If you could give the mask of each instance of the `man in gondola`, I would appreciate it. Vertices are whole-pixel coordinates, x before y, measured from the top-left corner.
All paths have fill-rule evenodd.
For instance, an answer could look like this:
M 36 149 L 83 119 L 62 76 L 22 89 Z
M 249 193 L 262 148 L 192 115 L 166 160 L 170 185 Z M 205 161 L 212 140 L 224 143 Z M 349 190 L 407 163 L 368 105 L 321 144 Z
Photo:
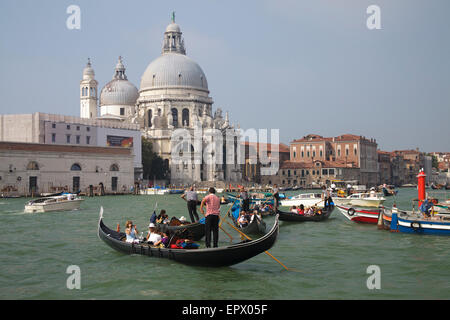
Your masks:
M 199 220 L 199 218 L 196 209 L 198 201 L 198 197 L 193 185 L 180 197 L 187 201 L 187 206 L 191 221 L 193 223 Z
M 240 193 L 237 197 L 242 199 L 242 207 L 243 211 L 247 212 L 250 211 L 250 201 L 249 196 L 247 192 L 244 187 L 241 187 Z
M 211 247 L 211 232 L 213 236 L 213 247 L 218 247 L 219 229 L 220 202 L 220 198 L 215 195 L 215 190 L 212 186 L 209 190 L 209 194 L 205 197 L 203 199 L 201 203 L 200 208 L 201 213 L 205 215 L 205 243 L 206 247 L 209 248 Z M 205 204 L 206 206 L 206 215 L 204 209 Z
M 274 201 L 274 211 L 276 212 L 278 211 L 279 201 L 280 197 L 279 199 L 279 190 L 277 186 L 277 184 L 274 184 L 273 188 L 273 192 L 271 193 L 273 193 Z

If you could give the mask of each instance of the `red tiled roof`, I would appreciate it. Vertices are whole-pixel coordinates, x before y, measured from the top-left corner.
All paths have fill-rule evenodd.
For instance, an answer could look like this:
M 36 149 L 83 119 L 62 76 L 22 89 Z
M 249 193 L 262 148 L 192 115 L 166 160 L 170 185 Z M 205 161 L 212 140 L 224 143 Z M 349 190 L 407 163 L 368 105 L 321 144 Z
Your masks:
M 272 149 L 272 147 L 276 146 L 275 144 L 265 143 L 259 143 L 253 142 L 245 141 L 241 143 L 246 146 L 248 146 L 257 147 L 257 151 L 258 153 L 260 148 L 261 148 L 270 152 Z M 281 142 L 278 146 L 278 152 L 283 153 L 290 153 L 290 150 L 288 146 L 282 143 Z

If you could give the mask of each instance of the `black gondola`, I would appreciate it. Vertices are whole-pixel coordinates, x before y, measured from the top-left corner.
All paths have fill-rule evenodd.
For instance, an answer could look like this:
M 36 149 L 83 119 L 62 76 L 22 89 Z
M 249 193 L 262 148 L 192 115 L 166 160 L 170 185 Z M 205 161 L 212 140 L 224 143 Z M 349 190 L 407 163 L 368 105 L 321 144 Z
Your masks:
M 185 225 L 171 226 L 167 224 L 162 224 L 156 223 L 156 227 L 158 231 L 164 232 L 168 232 L 171 234 L 178 233 L 178 234 L 182 233 L 184 238 L 190 239 L 196 241 L 197 241 L 204 237 L 205 233 L 205 225 L 199 222 L 187 224 Z
M 125 233 L 119 233 L 108 228 L 103 222 L 102 214 L 103 210 L 101 208 L 101 214 L 98 225 L 98 235 L 104 242 L 117 251 L 127 254 L 139 254 L 154 257 L 167 258 L 185 264 L 190 265 L 212 267 L 217 267 L 228 266 L 242 262 L 270 249 L 274 244 L 278 236 L 279 228 L 278 215 L 276 218 L 273 226 L 269 232 L 260 238 L 253 240 L 216 248 L 192 249 L 177 249 L 152 247 L 146 244 L 132 244 L 121 240 L 125 237 Z
M 333 205 L 322 209 L 321 208 L 322 212 L 320 215 L 307 216 L 301 215 L 295 213 L 278 211 L 279 218 L 281 221 L 296 222 L 303 222 L 310 221 L 319 222 L 328 219 L 334 209 Z
M 251 221 L 248 225 L 244 227 L 240 227 L 239 223 L 235 220 L 233 216 L 231 214 L 231 217 L 235 226 L 242 232 L 246 234 L 265 234 L 266 230 L 266 225 L 265 223 L 260 216 L 256 215 L 253 215 L 253 219 Z

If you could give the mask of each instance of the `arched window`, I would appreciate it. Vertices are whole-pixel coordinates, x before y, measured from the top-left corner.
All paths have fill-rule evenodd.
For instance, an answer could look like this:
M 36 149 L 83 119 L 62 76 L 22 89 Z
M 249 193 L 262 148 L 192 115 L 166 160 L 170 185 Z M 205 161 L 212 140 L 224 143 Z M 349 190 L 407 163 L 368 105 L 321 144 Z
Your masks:
M 174 127 L 178 127 L 178 110 L 176 108 L 172 108 L 171 112 L 172 112 L 173 121 L 173 125 Z
M 182 125 L 185 126 L 189 126 L 189 110 L 186 108 L 182 110 Z
M 150 109 L 147 111 L 148 119 L 148 127 L 152 127 L 152 109 Z
M 39 170 L 39 166 L 37 162 L 33 161 L 30 161 L 27 166 L 27 170 Z
M 81 166 L 79 164 L 75 163 L 72 165 L 70 170 L 73 171 L 81 171 Z
M 110 167 L 110 171 L 119 171 L 119 168 L 117 164 L 112 164 Z

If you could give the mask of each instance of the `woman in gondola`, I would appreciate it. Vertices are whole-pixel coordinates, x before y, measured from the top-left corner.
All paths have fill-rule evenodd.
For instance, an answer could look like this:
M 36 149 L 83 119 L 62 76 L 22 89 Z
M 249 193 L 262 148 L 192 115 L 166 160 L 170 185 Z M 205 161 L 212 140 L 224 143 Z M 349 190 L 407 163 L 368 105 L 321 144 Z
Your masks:
M 305 213 L 305 209 L 303 204 L 300 204 L 300 205 L 298 209 L 298 214 L 300 215 L 304 215 Z
M 126 242 L 131 243 L 137 243 L 139 242 L 138 235 L 138 229 L 137 231 L 136 226 L 133 225 L 132 221 L 128 220 L 126 223 L 126 227 L 125 231 L 126 235 Z

